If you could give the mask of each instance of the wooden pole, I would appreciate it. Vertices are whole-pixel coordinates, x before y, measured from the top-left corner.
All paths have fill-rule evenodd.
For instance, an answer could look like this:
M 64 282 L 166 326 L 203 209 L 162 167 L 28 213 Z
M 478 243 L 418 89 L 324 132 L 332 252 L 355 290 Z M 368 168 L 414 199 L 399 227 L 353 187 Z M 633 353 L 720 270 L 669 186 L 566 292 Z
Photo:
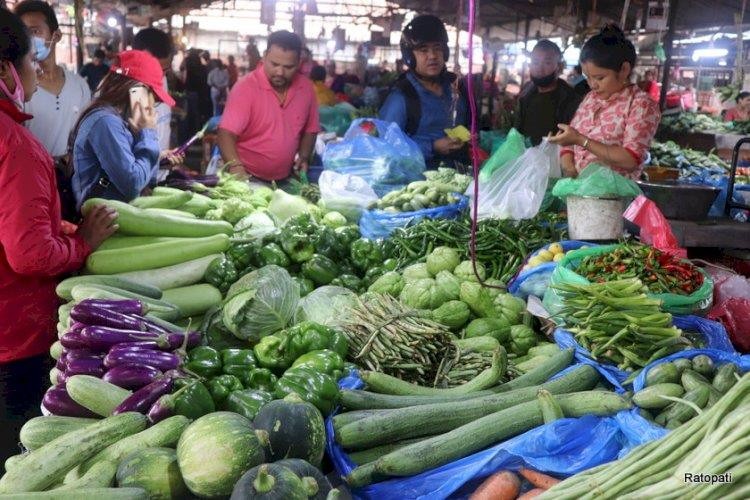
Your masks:
M 739 85 L 741 87 L 743 83 L 744 79 L 743 65 L 744 61 L 743 44 L 744 46 L 743 35 L 743 19 L 746 8 L 747 0 L 743 0 L 740 12 L 735 15 L 735 21 L 737 32 L 737 47 L 735 61 L 736 66 L 734 83 Z
M 455 29 L 456 27 L 456 38 L 454 50 L 454 72 L 460 76 L 460 33 L 462 29 L 462 23 L 464 4 L 463 0 L 459 0 L 457 7 Z
M 668 24 L 664 47 L 666 59 L 664 60 L 663 71 L 662 84 L 659 103 L 660 105 L 660 109 L 664 110 L 666 106 L 666 99 L 670 78 L 670 74 L 672 63 L 673 43 L 675 31 L 676 12 L 678 11 L 679 0 L 671 0 L 669 5 Z
M 76 55 L 77 67 L 80 69 L 83 65 L 84 57 L 83 50 L 85 41 L 83 31 L 83 15 L 84 5 L 83 0 L 74 0 L 74 26 L 77 44 L 76 51 Z

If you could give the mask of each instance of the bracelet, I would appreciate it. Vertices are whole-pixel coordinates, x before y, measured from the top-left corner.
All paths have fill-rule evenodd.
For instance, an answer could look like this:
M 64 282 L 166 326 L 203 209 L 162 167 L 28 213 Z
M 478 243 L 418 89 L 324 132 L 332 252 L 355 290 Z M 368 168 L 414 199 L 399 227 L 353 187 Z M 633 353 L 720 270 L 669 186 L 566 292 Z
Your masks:
M 582 144 L 582 148 L 585 149 L 587 149 L 588 145 L 590 141 L 591 140 L 587 137 L 586 136 L 584 143 Z

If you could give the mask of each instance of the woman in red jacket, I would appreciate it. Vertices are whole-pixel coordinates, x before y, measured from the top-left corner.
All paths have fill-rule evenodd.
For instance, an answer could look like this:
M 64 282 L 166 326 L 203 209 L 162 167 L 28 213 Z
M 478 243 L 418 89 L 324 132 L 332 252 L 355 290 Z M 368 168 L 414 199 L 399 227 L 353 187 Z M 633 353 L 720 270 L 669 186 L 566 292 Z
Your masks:
M 31 40 L 21 20 L 7 10 L 0 9 L 0 189 L 3 193 L 0 205 L 0 461 L 21 451 L 18 447 L 18 431 L 25 420 L 39 413 L 41 397 L 48 384 L 48 350 L 55 339 L 56 310 L 58 306 L 55 288 L 60 276 L 80 268 L 88 254 L 117 229 L 115 224 L 116 214 L 102 206 L 96 208 L 72 235 L 62 234 L 60 204 L 52 159 L 43 146 L 22 124 L 32 117 L 20 111 L 24 102 L 29 101 L 37 86 L 37 68 Z

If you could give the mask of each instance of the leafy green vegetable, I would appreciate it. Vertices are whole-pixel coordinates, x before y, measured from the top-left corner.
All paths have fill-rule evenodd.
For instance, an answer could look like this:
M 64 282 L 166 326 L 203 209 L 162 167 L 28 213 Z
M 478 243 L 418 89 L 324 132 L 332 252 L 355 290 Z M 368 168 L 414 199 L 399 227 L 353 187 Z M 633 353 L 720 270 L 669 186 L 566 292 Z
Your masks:
M 235 238 L 253 240 L 260 240 L 268 234 L 275 230 L 275 224 L 268 214 L 263 210 L 258 210 L 244 217 L 235 225 L 234 232 Z
M 337 327 L 341 322 L 345 320 L 346 312 L 355 303 L 357 296 L 351 290 L 337 286 L 323 286 L 311 292 L 300 301 L 295 316 L 295 323 L 306 321 L 310 321 L 331 327 Z M 331 311 L 336 311 L 336 314 L 332 314 Z

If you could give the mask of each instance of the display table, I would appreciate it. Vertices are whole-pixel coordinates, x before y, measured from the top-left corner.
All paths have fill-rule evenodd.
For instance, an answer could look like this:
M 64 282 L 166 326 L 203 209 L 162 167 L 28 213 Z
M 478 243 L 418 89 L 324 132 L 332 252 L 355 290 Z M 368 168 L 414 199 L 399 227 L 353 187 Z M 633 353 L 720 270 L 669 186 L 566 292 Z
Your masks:
M 727 219 L 709 219 L 704 221 L 692 221 L 668 220 L 680 246 L 687 248 L 701 248 L 701 247 L 750 249 L 750 222 L 738 222 Z

